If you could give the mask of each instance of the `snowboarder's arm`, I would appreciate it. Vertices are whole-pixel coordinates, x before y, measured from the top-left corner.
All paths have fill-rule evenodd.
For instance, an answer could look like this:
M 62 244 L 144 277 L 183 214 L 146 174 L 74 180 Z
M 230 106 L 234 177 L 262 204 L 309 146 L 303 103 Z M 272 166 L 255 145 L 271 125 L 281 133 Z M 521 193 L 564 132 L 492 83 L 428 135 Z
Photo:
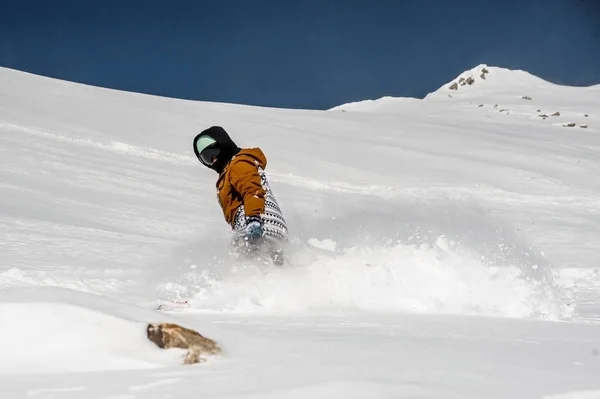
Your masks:
M 230 173 L 230 182 L 234 189 L 240 193 L 243 198 L 244 209 L 247 217 L 252 216 L 259 216 L 264 213 L 265 205 L 265 191 L 261 183 L 261 177 L 258 172 L 258 166 L 250 160 L 240 159 L 235 162 Z

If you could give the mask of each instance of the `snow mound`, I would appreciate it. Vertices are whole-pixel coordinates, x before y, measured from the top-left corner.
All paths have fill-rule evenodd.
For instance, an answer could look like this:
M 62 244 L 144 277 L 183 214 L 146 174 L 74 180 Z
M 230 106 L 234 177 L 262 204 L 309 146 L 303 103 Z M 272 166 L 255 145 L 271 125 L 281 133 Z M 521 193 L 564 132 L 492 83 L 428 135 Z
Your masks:
M 421 101 L 422 100 L 416 98 L 384 96 L 378 99 L 372 100 L 371 99 L 348 103 L 331 108 L 327 111 L 357 111 L 366 112 L 387 110 L 392 109 L 396 109 L 412 105 Z
M 190 304 L 199 309 L 214 312 L 295 314 L 373 312 L 397 312 L 475 315 L 521 318 L 561 319 L 570 317 L 573 310 L 559 300 L 552 282 L 528 272 L 517 265 L 492 266 L 483 260 L 457 248 L 446 237 L 440 236 L 434 245 L 423 244 L 415 245 L 398 242 L 371 246 L 353 246 L 336 251 L 331 239 L 328 249 L 299 257 L 296 264 L 289 265 L 284 268 L 259 271 L 251 266 L 235 267 L 232 274 L 220 280 L 205 272 L 189 276 L 187 291 L 198 292 Z
M 446 83 L 433 93 L 428 94 L 425 98 L 429 98 L 438 94 L 442 94 L 446 95 L 458 92 L 478 90 L 496 90 L 500 89 L 503 90 L 515 88 L 542 86 L 550 86 L 550 83 L 534 75 L 522 70 L 514 70 L 505 68 L 490 66 L 486 64 L 481 64 L 471 69 L 463 72 L 451 81 Z
M 180 353 L 161 351 L 146 338 L 146 323 L 133 320 L 104 311 L 49 299 L 50 295 L 36 295 L 38 299 L 29 298 L 18 295 L 16 290 L 3 291 L 3 299 L 24 298 L 21 302 L 0 302 L 0 370 L 0 374 L 34 374 L 76 372 L 157 368 L 177 364 Z M 52 290 L 34 289 L 31 293 L 53 293 L 62 296 L 71 296 L 72 303 L 85 296 L 80 293 L 71 294 L 69 290 Z M 123 305 L 116 305 L 123 310 Z

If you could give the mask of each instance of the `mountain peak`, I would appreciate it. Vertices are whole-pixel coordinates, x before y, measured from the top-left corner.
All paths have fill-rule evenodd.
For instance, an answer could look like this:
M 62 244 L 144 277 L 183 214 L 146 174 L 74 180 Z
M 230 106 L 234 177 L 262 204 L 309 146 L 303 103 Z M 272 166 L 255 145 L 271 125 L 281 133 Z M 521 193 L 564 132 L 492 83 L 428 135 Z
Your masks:
M 485 93 L 496 95 L 515 92 L 520 93 L 527 89 L 535 87 L 542 87 L 553 86 L 553 84 L 523 70 L 503 68 L 484 64 L 480 64 L 461 73 L 457 77 L 446 83 L 436 90 L 426 95 L 423 99 L 461 98 L 465 99 L 479 96 Z M 387 96 L 372 100 L 364 100 L 343 104 L 332 108 L 329 110 L 354 111 L 379 111 L 396 109 L 414 103 L 418 103 L 421 99 L 401 97 L 393 97 Z M 461 95 L 466 93 L 466 97 Z
M 489 66 L 486 64 L 480 64 L 475 67 L 460 74 L 454 79 L 441 86 L 439 89 L 427 95 L 426 98 L 431 95 L 440 94 L 450 94 L 463 92 L 467 92 L 484 89 L 504 89 L 512 87 L 517 87 L 547 85 L 552 84 L 523 70 L 515 70 L 493 66 Z

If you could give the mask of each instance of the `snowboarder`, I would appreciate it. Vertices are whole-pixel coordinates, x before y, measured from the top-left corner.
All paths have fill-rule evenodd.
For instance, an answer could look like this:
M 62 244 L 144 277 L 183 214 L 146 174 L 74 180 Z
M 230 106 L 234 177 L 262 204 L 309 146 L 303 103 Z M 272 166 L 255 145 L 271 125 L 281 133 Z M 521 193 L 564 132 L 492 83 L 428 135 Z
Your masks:
M 218 173 L 216 185 L 218 202 L 222 209 L 225 220 L 231 227 L 234 233 L 232 243 L 242 254 L 259 256 L 265 254 L 277 265 L 283 265 L 283 247 L 288 241 L 287 226 L 279 206 L 270 187 L 264 170 L 267 164 L 266 156 L 260 148 L 239 148 L 221 126 L 212 126 L 198 134 L 193 141 L 194 153 L 202 164 Z

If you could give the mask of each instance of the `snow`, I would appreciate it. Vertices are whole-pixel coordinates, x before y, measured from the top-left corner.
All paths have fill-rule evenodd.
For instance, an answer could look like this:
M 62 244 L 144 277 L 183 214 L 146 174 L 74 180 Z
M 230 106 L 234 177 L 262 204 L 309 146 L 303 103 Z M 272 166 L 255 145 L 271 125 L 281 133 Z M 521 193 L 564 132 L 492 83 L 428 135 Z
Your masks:
M 2 349 L 3 355 L 0 361 L 0 374 L 26 374 L 65 373 L 112 370 L 145 369 L 178 364 L 176 359 L 170 359 L 167 353 L 154 353 L 152 345 L 145 337 L 145 324 L 87 307 L 79 306 L 75 303 L 56 302 L 57 292 L 52 290 L 47 292 L 42 289 L 27 293 L 22 290 L 9 289 L 2 293 L 3 302 L 0 306 L 0 323 L 3 327 L 2 339 L 5 344 Z M 68 295 L 69 302 L 78 297 L 78 292 Z
M 395 244 L 388 246 L 373 244 L 368 247 L 352 247 L 341 253 L 298 262 L 303 266 L 287 270 L 276 270 L 266 275 L 238 272 L 236 276 L 221 280 L 200 274 L 194 282 L 199 292 L 187 292 L 186 296 L 194 296 L 192 303 L 199 308 L 235 311 L 302 314 L 306 313 L 351 311 L 356 309 L 374 312 L 403 312 L 468 314 L 513 317 L 540 317 L 558 320 L 570 314 L 571 308 L 561 304 L 550 285 L 543 280 L 530 279 L 523 270 L 511 264 L 503 267 L 487 266 L 478 259 L 436 247 Z
M 544 399 L 594 399 L 600 397 L 600 391 L 582 391 L 578 392 L 569 392 L 564 394 L 545 396 Z
M 386 398 L 390 397 L 531 398 L 600 398 L 600 264 L 600 128 L 600 87 L 566 87 L 546 82 L 525 72 L 479 64 L 422 99 L 385 98 L 345 104 L 326 111 L 292 110 L 170 99 L 87 86 L 0 68 L 0 386 L 3 398 L 139 398 L 143 397 L 284 398 Z M 292 240 L 283 269 L 243 262 L 228 252 L 229 233 L 214 195 L 215 173 L 200 166 L 190 147 L 196 132 L 215 124 L 224 126 L 240 146 L 260 146 L 268 157 L 267 174 L 289 224 Z M 145 324 L 159 321 L 180 323 L 218 341 L 224 352 L 201 365 L 182 365 L 182 350 L 161 350 L 145 338 Z M 173 299 L 188 300 L 191 306 L 171 312 L 156 311 L 156 304 Z M 471 77 L 474 81 L 451 91 L 450 84 Z

